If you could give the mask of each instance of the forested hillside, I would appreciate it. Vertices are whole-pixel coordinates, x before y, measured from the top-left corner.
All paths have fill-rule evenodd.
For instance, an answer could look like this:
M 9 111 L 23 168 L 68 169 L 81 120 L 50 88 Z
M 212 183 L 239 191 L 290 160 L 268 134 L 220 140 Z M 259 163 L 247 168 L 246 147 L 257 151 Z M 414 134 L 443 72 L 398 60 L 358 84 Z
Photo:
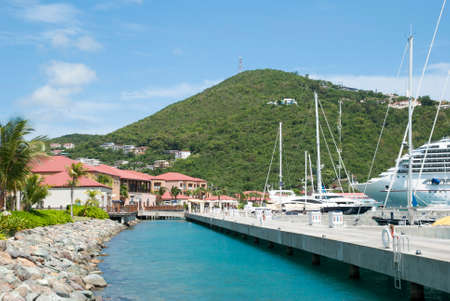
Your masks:
M 291 73 L 274 70 L 257 70 L 243 72 L 185 100 L 172 104 L 157 113 L 104 136 L 87 136 L 85 142 L 78 136 L 74 136 L 79 142 L 71 156 L 95 157 L 108 163 L 120 156 L 97 148 L 101 143 L 109 141 L 117 143 L 150 146 L 148 153 L 138 160 L 152 160 L 164 157 L 164 149 L 190 149 L 194 154 L 186 160 L 177 160 L 171 170 L 186 173 L 193 176 L 205 178 L 216 186 L 232 191 L 262 189 L 271 157 L 279 122 L 283 122 L 285 184 L 290 187 L 300 186 L 304 172 L 304 150 L 308 151 L 315 162 L 315 128 L 313 91 L 317 91 L 333 133 L 337 138 L 338 102 L 342 99 L 342 138 L 343 158 L 347 168 L 360 181 L 365 180 L 387 106 L 388 96 L 370 91 L 350 91 L 323 81 L 313 80 Z M 407 110 L 391 109 L 375 166 L 373 175 L 393 166 L 407 121 Z M 414 115 L 414 146 L 422 145 L 428 137 L 436 110 L 434 105 L 416 107 Z M 336 179 L 325 143 L 322 137 L 322 157 L 324 180 L 327 185 Z M 434 137 L 438 139 L 450 133 L 450 110 L 441 112 Z M 324 118 L 321 113 L 321 123 L 335 163 L 337 158 Z M 284 98 L 295 98 L 299 105 L 269 105 L 268 101 L 276 101 Z M 277 183 L 277 168 L 276 156 L 269 183 Z M 66 136 L 54 140 L 59 141 L 69 141 Z

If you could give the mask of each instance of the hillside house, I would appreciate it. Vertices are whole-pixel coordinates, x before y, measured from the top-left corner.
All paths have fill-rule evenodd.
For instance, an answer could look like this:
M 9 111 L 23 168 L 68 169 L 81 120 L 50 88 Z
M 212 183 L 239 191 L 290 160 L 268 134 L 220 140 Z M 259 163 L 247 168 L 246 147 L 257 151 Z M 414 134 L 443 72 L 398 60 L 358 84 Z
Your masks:
M 65 149 L 71 149 L 75 148 L 75 144 L 71 143 L 64 143 L 63 146 Z
M 187 159 L 191 154 L 192 153 L 188 150 L 182 150 L 180 151 L 176 151 L 174 155 L 175 155 L 175 159 Z
M 154 165 L 153 163 L 154 168 L 158 168 L 162 169 L 170 167 L 170 162 L 166 160 L 158 160 L 154 161 Z
M 59 143 L 51 143 L 50 146 L 51 149 L 54 149 L 61 148 L 61 144 Z

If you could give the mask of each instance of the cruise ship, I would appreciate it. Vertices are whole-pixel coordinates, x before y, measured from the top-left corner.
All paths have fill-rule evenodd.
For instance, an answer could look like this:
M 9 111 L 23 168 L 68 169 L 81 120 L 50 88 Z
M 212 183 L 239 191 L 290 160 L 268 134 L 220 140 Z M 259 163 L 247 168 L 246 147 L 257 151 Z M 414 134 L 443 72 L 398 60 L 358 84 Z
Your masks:
M 412 187 L 415 192 L 414 197 L 414 201 L 417 206 L 450 206 L 450 137 L 445 137 L 438 141 L 424 145 L 412 151 Z M 367 183 L 360 183 L 354 184 L 355 188 L 379 202 L 384 203 L 389 186 L 393 180 L 391 191 L 386 206 L 389 207 L 407 207 L 407 186 L 409 159 L 409 154 L 400 158 L 397 172 L 395 167 L 387 170 L 375 178 L 370 179 Z M 421 175 L 419 176 L 423 163 L 423 169 Z

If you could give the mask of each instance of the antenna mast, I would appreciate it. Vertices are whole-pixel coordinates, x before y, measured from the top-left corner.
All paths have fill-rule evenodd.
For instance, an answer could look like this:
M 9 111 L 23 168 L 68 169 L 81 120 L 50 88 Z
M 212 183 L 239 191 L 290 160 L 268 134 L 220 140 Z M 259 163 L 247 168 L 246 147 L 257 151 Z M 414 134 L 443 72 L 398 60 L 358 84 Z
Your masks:
M 239 61 L 238 72 L 239 73 L 243 71 L 243 58 L 241 57 L 239 57 Z

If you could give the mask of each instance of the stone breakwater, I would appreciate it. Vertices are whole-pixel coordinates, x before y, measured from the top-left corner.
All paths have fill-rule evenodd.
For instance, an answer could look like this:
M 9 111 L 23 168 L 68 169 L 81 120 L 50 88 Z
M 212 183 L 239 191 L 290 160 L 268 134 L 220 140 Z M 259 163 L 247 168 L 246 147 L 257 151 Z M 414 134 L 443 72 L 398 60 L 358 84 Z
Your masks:
M 105 242 L 127 227 L 110 220 L 87 220 L 73 223 L 44 227 L 40 227 L 19 232 L 12 238 L 0 242 L 0 301 L 21 300 L 31 301 L 62 300 L 96 300 L 92 290 L 106 286 L 107 285 L 96 265 L 101 261 L 95 257 L 100 254 Z

